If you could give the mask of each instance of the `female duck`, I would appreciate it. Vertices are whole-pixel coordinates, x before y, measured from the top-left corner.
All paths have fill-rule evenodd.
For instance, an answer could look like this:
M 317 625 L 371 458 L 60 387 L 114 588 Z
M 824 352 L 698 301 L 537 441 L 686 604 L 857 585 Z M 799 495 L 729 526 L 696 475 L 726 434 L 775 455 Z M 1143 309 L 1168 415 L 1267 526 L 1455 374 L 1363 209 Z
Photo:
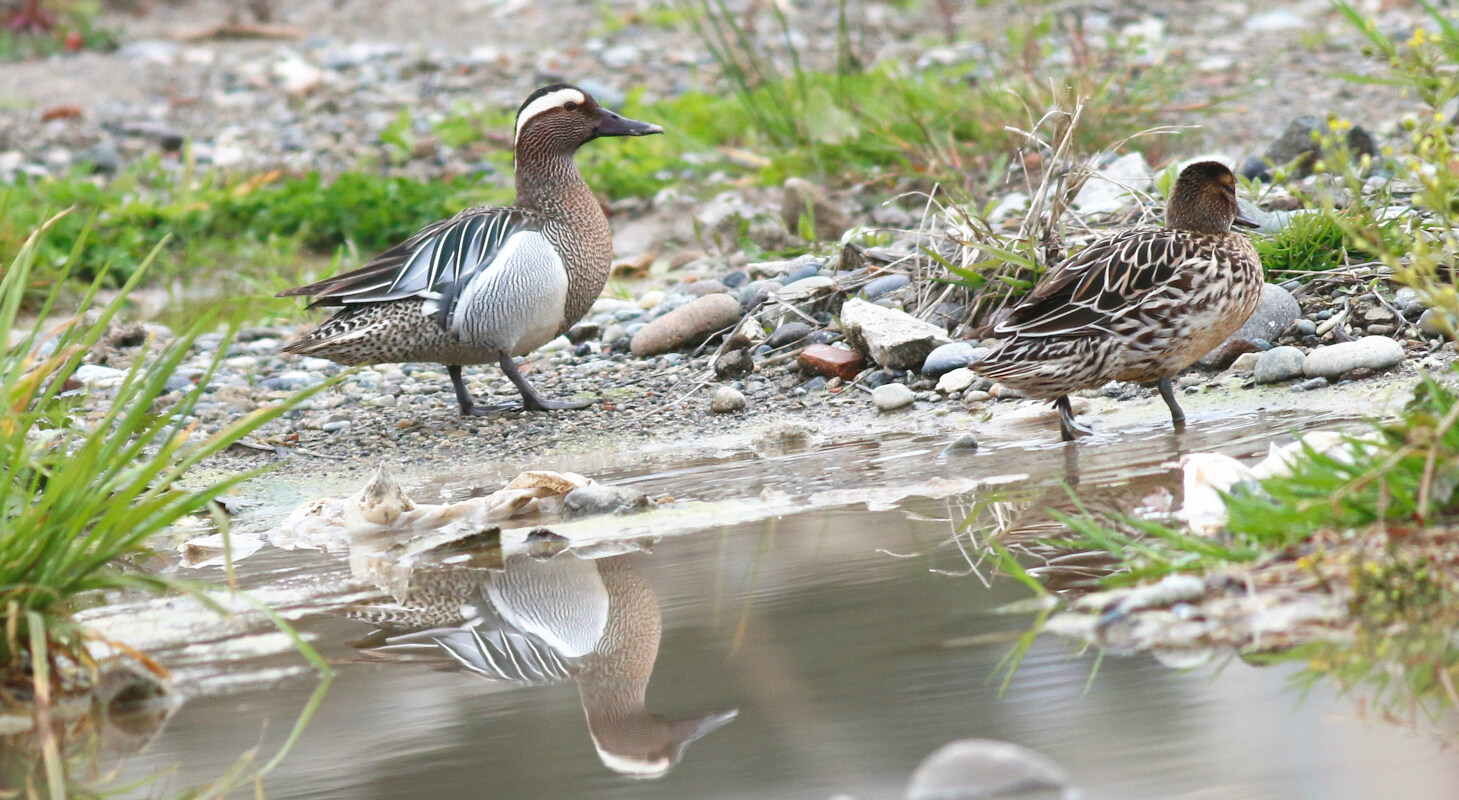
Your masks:
M 604 136 L 639 136 L 662 133 L 660 126 L 628 119 L 598 106 L 589 94 L 571 85 L 559 84 L 537 89 L 519 108 L 515 124 L 516 202 L 512 207 L 467 209 L 455 217 L 432 224 L 354 271 L 279 294 L 312 297 L 311 305 L 341 309 L 316 330 L 285 345 L 284 352 L 314 355 L 351 365 L 433 360 L 447 365 L 462 415 L 481 415 L 502 409 L 476 407 L 463 382 L 462 365 L 497 362 L 520 393 L 525 410 L 582 408 L 590 404 L 543 399 L 518 371 L 512 357 L 527 354 L 567 330 L 587 312 L 607 281 L 612 257 L 611 229 L 601 208 L 574 164 L 575 151 L 588 141 Z
M 1134 228 L 1100 239 L 1060 265 L 993 330 L 1006 339 L 973 369 L 1030 397 L 1055 398 L 1064 441 L 1092 433 L 1076 421 L 1067 395 L 1073 391 L 1100 386 L 1110 381 L 1156 382 L 1178 429 L 1185 417 L 1174 396 L 1170 379 L 1239 329 L 1256 309 L 1264 279 L 1259 257 L 1247 236 L 1231 231 L 1233 223 L 1255 228 L 1255 224 L 1239 216 L 1234 175 L 1218 162 L 1198 162 L 1183 169 L 1168 202 L 1165 228 Z

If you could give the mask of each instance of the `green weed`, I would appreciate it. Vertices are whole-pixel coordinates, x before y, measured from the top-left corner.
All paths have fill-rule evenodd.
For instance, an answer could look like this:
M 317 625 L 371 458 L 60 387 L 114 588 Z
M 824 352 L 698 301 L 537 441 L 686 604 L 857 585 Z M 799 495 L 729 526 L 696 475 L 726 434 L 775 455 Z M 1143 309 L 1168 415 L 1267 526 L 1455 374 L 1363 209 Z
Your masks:
M 61 12 L 54 27 L 48 31 L 37 33 L 17 31 L 0 24 L 0 61 L 18 61 L 49 57 L 66 52 L 115 50 L 119 43 L 118 32 L 96 26 L 96 19 L 100 12 L 100 4 L 96 2 L 72 2 Z M 6 18 L 6 14 L 0 13 L 0 23 Z
M 30 687 L 35 698 L 49 796 L 64 797 L 66 772 L 46 716 L 47 704 L 62 695 L 86 690 L 99 672 L 86 643 L 94 635 L 69 615 L 74 603 L 104 591 L 187 592 L 213 607 L 202 587 L 138 569 L 154 537 L 188 515 L 208 513 L 219 496 L 258 473 L 252 470 L 199 486 L 187 480 L 189 470 L 293 408 L 332 381 L 244 415 L 216 433 L 201 435 L 190 418 L 228 347 L 226 338 L 197 384 L 175 395 L 166 387 L 201 335 L 216 327 L 218 315 L 204 315 L 164 347 L 144 344 L 98 417 L 82 418 L 68 393 L 78 384 L 74 376 L 162 249 L 160 244 L 136 266 L 113 301 L 96 308 L 93 301 L 106 279 L 104 270 L 89 284 L 73 317 L 60 320 L 55 312 L 62 288 L 58 283 L 44 296 L 28 331 L 14 332 L 45 236 L 64 220 L 52 217 L 27 237 L 0 279 L 0 431 L 0 601 L 5 631 L 0 640 L 0 688 Z M 326 677 L 330 669 L 285 622 L 264 610 Z M 61 274 L 85 252 L 88 230 L 81 230 Z M 299 719 L 302 727 L 317 701 Z M 215 514 L 225 532 L 227 519 Z M 254 773 L 261 776 L 276 759 Z
M 1266 271 L 1277 276 L 1277 280 L 1284 280 L 1294 276 L 1286 274 L 1320 272 L 1348 264 L 1345 230 L 1335 215 L 1320 213 L 1295 213 L 1290 224 L 1271 236 L 1254 238 L 1254 244 Z
M 0 259 L 14 259 L 27 240 L 29 230 L 59 210 L 73 209 L 54 223 L 47 238 L 38 244 L 32 278 L 43 286 L 52 282 L 63 267 L 72 278 L 89 279 L 105 274 L 113 281 L 126 281 L 152 250 L 153 243 L 167 237 L 169 243 L 160 256 L 173 273 L 217 266 L 215 259 L 230 259 L 233 267 L 246 266 L 248 249 L 266 245 L 274 255 L 305 249 L 327 253 L 346 245 L 369 255 L 404 239 L 425 224 L 452 215 L 466 206 L 505 201 L 505 191 L 464 178 L 427 182 L 350 171 L 329 182 L 316 173 L 295 176 L 273 173 L 244 177 L 210 173 L 195 181 L 173 177 L 154 162 L 138 166 L 103 186 L 79 175 L 57 180 L 24 180 L 0 192 Z M 89 246 L 78 251 L 74 247 L 86 232 Z
M 1333 0 L 1340 14 L 1369 41 L 1364 52 L 1388 65 L 1388 75 L 1374 78 L 1349 75 L 1350 79 L 1392 85 L 1421 101 L 1421 109 L 1404 120 L 1405 138 L 1397 145 L 1384 148 L 1383 161 L 1392 178 L 1378 192 L 1365 193 L 1365 182 L 1375 167 L 1368 158 L 1355 159 L 1340 147 L 1330 159 L 1317 165 L 1352 197 L 1360 198 L 1340 220 L 1347 234 L 1349 246 L 1390 268 L 1397 280 L 1414 288 L 1426 305 L 1435 310 L 1451 338 L 1459 338 L 1459 290 L 1455 290 L 1459 257 L 1459 173 L 1454 167 L 1459 160 L 1455 147 L 1455 120 L 1448 116 L 1449 105 L 1459 96 L 1459 27 L 1429 0 L 1420 0 L 1430 24 L 1417 27 L 1403 44 L 1389 38 L 1347 1 Z M 1411 210 L 1394 220 L 1387 211 L 1394 206 L 1410 205 Z M 1409 203 L 1399 205 L 1393 196 L 1401 190 Z M 1323 207 L 1331 213 L 1333 204 L 1325 199 Z M 1332 127 L 1341 129 L 1346 123 L 1340 120 Z

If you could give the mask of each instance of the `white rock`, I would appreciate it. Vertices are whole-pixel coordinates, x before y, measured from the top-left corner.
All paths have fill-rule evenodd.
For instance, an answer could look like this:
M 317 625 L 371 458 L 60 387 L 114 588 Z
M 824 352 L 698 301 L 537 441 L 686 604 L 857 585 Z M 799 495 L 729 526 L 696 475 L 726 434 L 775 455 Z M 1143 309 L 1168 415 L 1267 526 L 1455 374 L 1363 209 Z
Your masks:
M 730 386 L 721 386 L 714 392 L 709 409 L 715 414 L 732 413 L 744 410 L 747 404 L 746 398 L 742 393 Z
M 600 297 L 592 303 L 591 312 L 593 314 L 613 313 L 625 309 L 631 309 L 635 311 L 642 310 L 637 302 L 607 297 Z
M 914 317 L 902 311 L 881 307 L 854 297 L 842 306 L 840 321 L 846 335 L 853 345 L 870 356 L 880 366 L 896 369 L 915 369 L 920 367 L 932 350 L 951 341 L 942 328 Z
M 74 378 L 84 384 L 88 389 L 111 388 L 119 385 L 126 376 L 126 372 L 122 370 L 98 365 L 86 364 L 77 368 L 73 374 Z
M 941 376 L 936 387 L 937 391 L 944 394 L 949 394 L 967 389 L 976 379 L 975 372 L 965 367 L 961 367 L 948 372 Z
M 1253 15 L 1245 20 L 1244 25 L 1246 30 L 1256 32 L 1266 32 L 1288 30 L 1302 28 L 1307 24 L 1303 17 L 1292 11 L 1284 9 L 1279 9 Z
M 1308 354 L 1303 370 L 1306 377 L 1322 377 L 1333 380 L 1348 372 L 1364 368 L 1377 370 L 1389 368 L 1403 362 L 1404 348 L 1395 340 L 1381 336 L 1367 336 L 1357 340 L 1317 348 Z
M 1260 358 L 1260 354 L 1248 352 L 1238 356 L 1229 369 L 1233 372 L 1248 374 L 1252 372 Z
M 665 291 L 659 290 L 652 290 L 641 296 L 637 302 L 638 307 L 647 310 L 652 309 L 662 303 L 666 295 Z
M 1153 174 L 1142 153 L 1130 153 L 1116 160 L 1089 177 L 1074 200 L 1074 208 L 1083 214 L 1113 213 L 1132 203 L 1131 191 L 1149 192 L 1153 187 Z
M 314 65 L 295 57 L 291 57 L 274 64 L 272 71 L 281 88 L 290 95 L 301 95 L 310 93 L 322 85 L 324 77 L 322 71 Z
M 915 396 L 911 389 L 901 383 L 893 383 L 880 386 L 873 390 L 873 401 L 879 411 L 886 412 L 902 408 L 914 402 Z
M 799 280 L 776 291 L 775 296 L 779 299 L 793 304 L 821 294 L 835 287 L 835 281 L 832 277 L 816 275 Z

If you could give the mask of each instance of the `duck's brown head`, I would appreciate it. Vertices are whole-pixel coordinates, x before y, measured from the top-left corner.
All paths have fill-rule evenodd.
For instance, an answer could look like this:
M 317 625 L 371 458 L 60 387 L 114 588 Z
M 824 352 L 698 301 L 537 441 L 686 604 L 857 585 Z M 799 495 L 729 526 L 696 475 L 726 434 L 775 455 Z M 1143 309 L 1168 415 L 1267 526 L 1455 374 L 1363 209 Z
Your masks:
M 1256 228 L 1256 223 L 1241 215 L 1236 196 L 1236 180 L 1231 170 L 1223 164 L 1213 161 L 1204 161 L 1189 165 L 1181 171 L 1167 204 L 1166 223 L 1167 228 L 1208 233 L 1227 233 L 1234 224 Z
M 568 84 L 554 84 L 537 89 L 521 105 L 516 117 L 514 147 L 517 160 L 552 155 L 570 154 L 583 144 L 596 138 L 607 136 L 640 136 L 663 133 L 661 126 L 629 119 L 600 106 L 591 95 L 579 88 Z

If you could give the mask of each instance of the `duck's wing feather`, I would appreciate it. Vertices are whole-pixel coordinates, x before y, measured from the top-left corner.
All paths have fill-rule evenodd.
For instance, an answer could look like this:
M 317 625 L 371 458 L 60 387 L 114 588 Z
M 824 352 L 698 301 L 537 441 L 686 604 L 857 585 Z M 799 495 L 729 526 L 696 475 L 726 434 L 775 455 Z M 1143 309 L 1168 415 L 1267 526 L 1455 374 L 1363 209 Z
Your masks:
M 1162 228 L 1140 228 L 1121 232 L 1097 241 L 1064 262 L 1011 311 L 1009 317 L 995 327 L 996 335 L 1055 336 L 1110 331 L 1112 323 L 1135 307 L 1154 289 L 1185 279 L 1181 266 L 1197 255 L 1174 231 Z
M 443 311 L 449 312 L 457 293 L 477 272 L 490 264 L 510 236 L 523 231 L 540 230 L 541 218 L 522 208 L 473 208 L 463 211 L 454 217 L 428 225 L 405 241 L 378 255 L 359 268 L 341 275 L 281 292 L 279 296 L 308 296 L 313 298 L 309 306 L 343 306 L 386 302 L 414 297 L 437 300 Z

